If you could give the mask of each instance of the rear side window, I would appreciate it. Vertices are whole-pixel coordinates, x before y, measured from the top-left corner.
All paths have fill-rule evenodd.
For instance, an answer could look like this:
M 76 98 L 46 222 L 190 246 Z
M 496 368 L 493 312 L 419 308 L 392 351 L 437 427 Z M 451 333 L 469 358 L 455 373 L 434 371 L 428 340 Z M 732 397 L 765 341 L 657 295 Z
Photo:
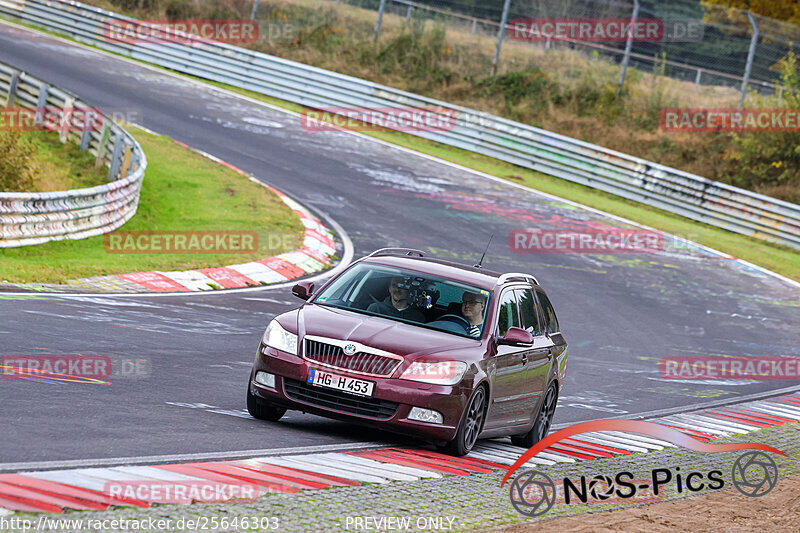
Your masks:
M 537 292 L 539 300 L 541 304 L 546 324 L 547 332 L 552 334 L 560 331 L 560 329 L 555 312 L 551 303 L 546 295 L 541 292 Z
M 521 327 L 532 333 L 534 336 L 543 334 L 544 331 L 539 321 L 537 306 L 532 290 L 528 289 L 517 289 L 515 291 L 519 306 Z
M 501 337 L 505 335 L 510 327 L 520 327 L 519 313 L 518 311 L 516 298 L 513 291 L 507 291 L 502 296 L 499 308 L 498 333 Z

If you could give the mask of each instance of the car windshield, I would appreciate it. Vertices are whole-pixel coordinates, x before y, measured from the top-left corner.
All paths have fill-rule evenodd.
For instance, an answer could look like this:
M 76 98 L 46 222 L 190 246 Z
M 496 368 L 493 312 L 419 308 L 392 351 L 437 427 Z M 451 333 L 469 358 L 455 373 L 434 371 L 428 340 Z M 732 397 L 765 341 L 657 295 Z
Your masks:
M 466 337 L 477 338 L 482 336 L 491 291 L 486 290 L 456 281 L 409 270 L 365 263 L 361 263 L 349 269 L 312 299 L 315 304 L 350 310 L 362 314 L 378 316 Z

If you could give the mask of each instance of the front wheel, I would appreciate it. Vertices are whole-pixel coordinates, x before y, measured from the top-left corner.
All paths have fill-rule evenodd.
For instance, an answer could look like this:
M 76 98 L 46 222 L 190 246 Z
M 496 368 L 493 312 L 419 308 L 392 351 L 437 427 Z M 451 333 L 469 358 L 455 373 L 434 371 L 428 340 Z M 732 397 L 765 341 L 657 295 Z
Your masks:
M 255 396 L 250 390 L 250 385 L 248 382 L 247 399 L 247 408 L 250 415 L 257 419 L 275 422 L 279 420 L 285 414 L 287 409 L 283 407 L 273 405 Z
M 552 383 L 547 390 L 533 427 L 529 432 L 523 435 L 517 435 L 511 436 L 511 440 L 514 445 L 526 448 L 529 448 L 547 436 L 552 422 L 556 407 L 558 393 L 555 383 Z
M 486 409 L 487 398 L 486 387 L 480 386 L 474 393 L 468 404 L 465 414 L 454 439 L 439 449 L 453 456 L 463 456 L 468 454 L 475 444 L 483 425 Z

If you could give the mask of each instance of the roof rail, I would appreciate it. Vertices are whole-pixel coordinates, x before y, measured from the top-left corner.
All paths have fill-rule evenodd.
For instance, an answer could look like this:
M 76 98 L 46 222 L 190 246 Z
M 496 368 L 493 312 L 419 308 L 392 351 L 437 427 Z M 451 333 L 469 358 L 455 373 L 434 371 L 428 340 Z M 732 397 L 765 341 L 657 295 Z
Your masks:
M 425 257 L 425 252 L 416 249 L 404 248 L 382 248 L 371 253 L 366 257 L 374 257 L 392 255 L 407 256 L 411 256 L 415 255 L 419 257 Z
M 498 285 L 502 284 L 509 281 L 516 280 L 520 280 L 533 283 L 539 285 L 538 280 L 533 276 L 528 274 L 520 273 L 505 273 L 500 276 L 497 281 Z

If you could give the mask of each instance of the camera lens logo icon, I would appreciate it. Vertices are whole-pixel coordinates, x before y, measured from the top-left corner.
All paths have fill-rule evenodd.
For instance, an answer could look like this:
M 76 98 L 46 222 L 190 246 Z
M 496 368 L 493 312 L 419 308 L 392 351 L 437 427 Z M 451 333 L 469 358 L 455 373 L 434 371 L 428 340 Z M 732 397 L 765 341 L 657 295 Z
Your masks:
M 510 485 L 510 496 L 512 504 L 519 513 L 529 517 L 541 516 L 548 512 L 555 502 L 556 494 L 556 487 L 552 480 L 545 474 L 535 470 L 527 470 L 518 475 Z
M 778 468 L 774 460 L 763 452 L 751 451 L 741 455 L 734 464 L 732 470 L 732 481 L 737 490 L 745 496 L 754 497 L 760 497 L 766 495 L 775 487 L 778 477 Z

